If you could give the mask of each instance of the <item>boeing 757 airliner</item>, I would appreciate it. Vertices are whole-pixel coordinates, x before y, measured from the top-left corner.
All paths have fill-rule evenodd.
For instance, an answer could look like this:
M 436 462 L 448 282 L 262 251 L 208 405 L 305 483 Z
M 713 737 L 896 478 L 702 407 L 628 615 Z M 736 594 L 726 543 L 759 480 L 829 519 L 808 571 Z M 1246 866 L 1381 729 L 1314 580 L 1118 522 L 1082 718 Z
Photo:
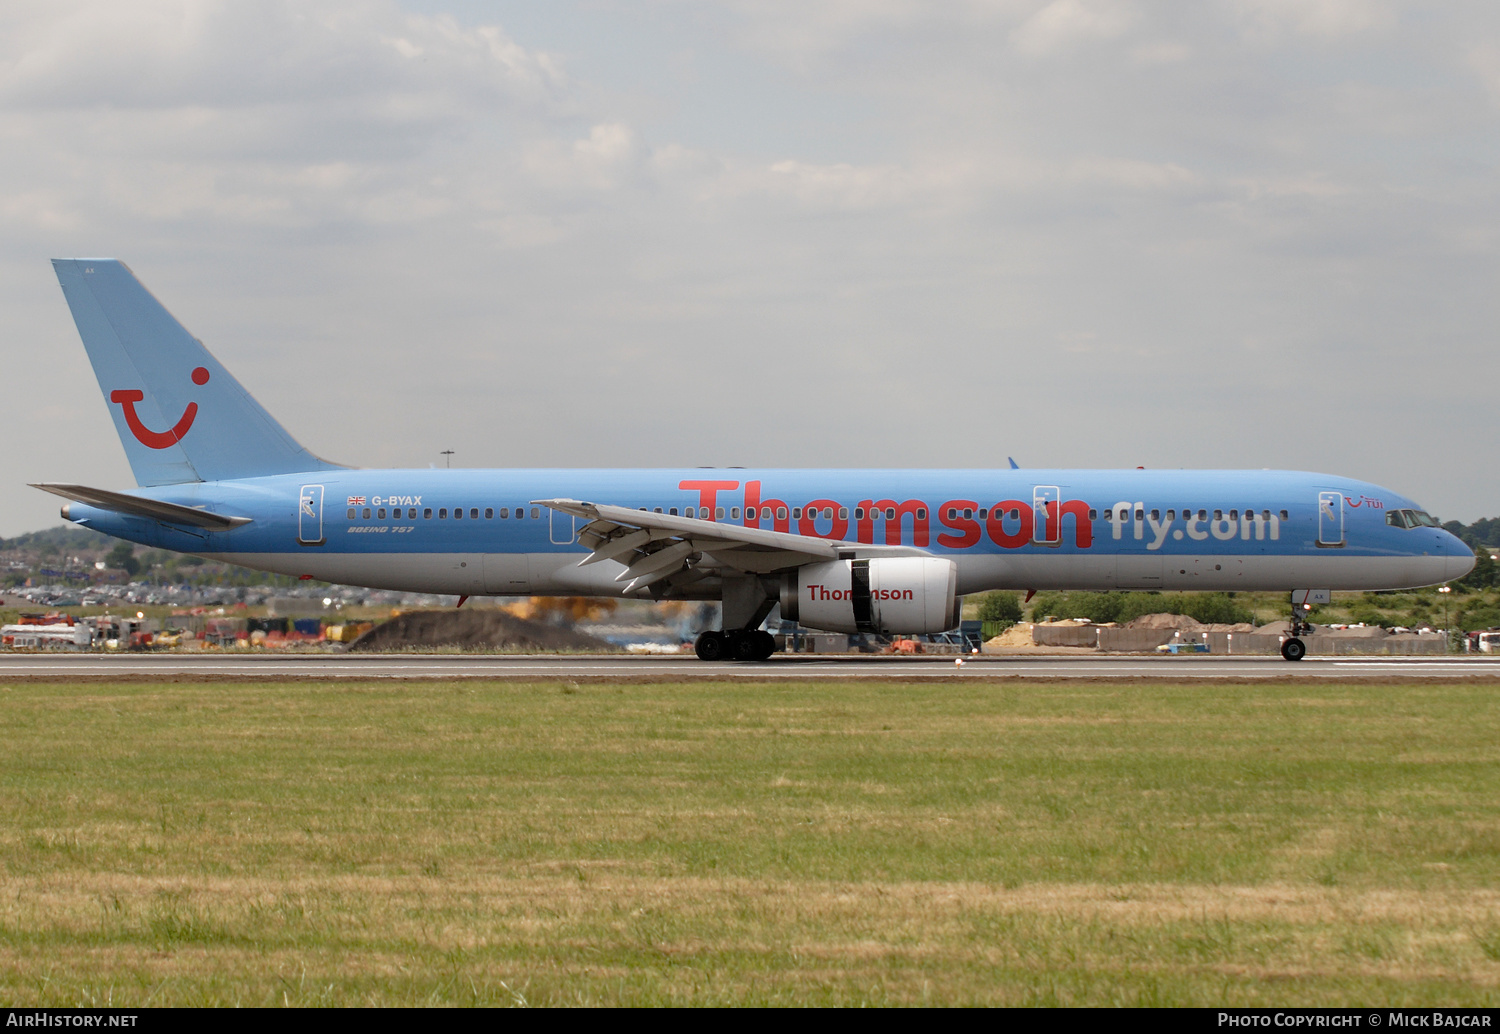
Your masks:
M 67 498 L 63 518 L 130 541 L 272 572 L 375 588 L 459 595 L 571 595 L 722 601 L 723 630 L 702 633 L 696 650 L 703 659 L 765 660 L 774 644 L 761 626 L 774 606 L 803 626 L 834 631 L 913 635 L 955 628 L 962 595 L 996 589 L 1275 590 L 1377 590 L 1431 585 L 1464 576 L 1474 565 L 1472 552 L 1411 500 L 1376 484 L 1305 472 L 1204 470 L 560 469 L 356 469 L 322 460 L 300 445 L 117 259 L 66 259 L 53 264 L 139 487 L 125 492 L 54 482 L 34 486 Z M 1282 648 L 1295 661 L 1305 654 L 1299 610 Z

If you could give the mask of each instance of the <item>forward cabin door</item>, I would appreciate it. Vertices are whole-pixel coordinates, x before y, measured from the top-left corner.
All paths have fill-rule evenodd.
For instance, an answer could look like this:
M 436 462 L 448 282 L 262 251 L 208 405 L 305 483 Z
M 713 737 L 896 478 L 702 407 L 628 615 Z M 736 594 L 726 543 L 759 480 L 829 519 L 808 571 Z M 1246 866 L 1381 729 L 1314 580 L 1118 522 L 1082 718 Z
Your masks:
M 1036 544 L 1053 546 L 1061 544 L 1060 488 L 1053 486 L 1035 486 L 1033 500 L 1033 518 L 1034 536 L 1033 540 Z
M 1342 548 L 1345 544 L 1344 511 L 1344 498 L 1341 492 L 1326 491 L 1319 494 L 1318 503 L 1318 533 L 1317 546 L 1321 548 Z

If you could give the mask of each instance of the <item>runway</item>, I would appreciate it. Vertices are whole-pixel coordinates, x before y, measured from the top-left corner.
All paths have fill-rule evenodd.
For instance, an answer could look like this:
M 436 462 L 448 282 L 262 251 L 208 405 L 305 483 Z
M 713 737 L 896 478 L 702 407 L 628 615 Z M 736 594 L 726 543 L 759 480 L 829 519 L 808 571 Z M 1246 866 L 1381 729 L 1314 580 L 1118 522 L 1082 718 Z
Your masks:
M 611 655 L 239 655 L 216 653 L 203 655 L 131 654 L 118 655 L 16 654 L 0 656 L 0 683 L 36 680 L 137 681 L 164 680 L 435 680 L 476 679 L 514 681 L 795 681 L 876 680 L 904 682 L 939 680 L 1050 680 L 1071 679 L 1137 681 L 1215 680 L 1220 681 L 1348 680 L 1394 682 L 1413 680 L 1500 680 L 1500 658 L 1468 657 L 1311 658 L 1295 664 L 1268 657 L 985 656 L 969 658 L 959 667 L 952 657 L 780 656 L 763 663 L 704 663 L 692 657 L 622 657 Z

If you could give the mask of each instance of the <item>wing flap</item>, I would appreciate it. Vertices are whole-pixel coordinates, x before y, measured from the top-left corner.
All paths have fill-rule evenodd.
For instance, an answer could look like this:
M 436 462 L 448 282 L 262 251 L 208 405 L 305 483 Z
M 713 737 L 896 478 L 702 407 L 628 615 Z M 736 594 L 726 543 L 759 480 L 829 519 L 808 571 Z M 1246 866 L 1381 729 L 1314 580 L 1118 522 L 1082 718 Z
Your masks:
M 579 562 L 579 567 L 613 559 L 627 566 L 617 580 L 630 582 L 627 593 L 680 573 L 683 567 L 695 560 L 694 554 L 708 555 L 717 566 L 755 574 L 767 574 L 811 563 L 848 557 L 891 556 L 929 556 L 928 551 L 914 547 L 888 546 L 825 539 L 570 499 L 534 500 L 533 504 L 563 512 L 588 522 L 579 532 L 579 541 L 592 551 Z M 655 543 L 669 543 L 653 550 Z

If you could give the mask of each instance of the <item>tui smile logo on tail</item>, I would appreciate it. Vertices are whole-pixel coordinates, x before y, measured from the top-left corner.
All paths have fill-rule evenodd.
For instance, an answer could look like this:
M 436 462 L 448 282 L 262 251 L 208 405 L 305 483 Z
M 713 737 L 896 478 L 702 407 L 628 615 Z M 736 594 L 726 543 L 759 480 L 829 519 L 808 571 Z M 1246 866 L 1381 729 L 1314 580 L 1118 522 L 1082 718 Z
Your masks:
M 141 420 L 135 409 L 135 404 L 145 398 L 142 390 L 112 390 L 109 401 L 121 404 L 126 423 L 137 440 L 151 449 L 166 449 L 178 443 L 190 431 L 198 411 L 197 402 L 189 402 L 178 422 L 169 430 L 162 432 L 152 431 Z M 191 379 L 199 386 L 206 384 L 210 376 L 209 371 L 201 366 L 192 370 Z

